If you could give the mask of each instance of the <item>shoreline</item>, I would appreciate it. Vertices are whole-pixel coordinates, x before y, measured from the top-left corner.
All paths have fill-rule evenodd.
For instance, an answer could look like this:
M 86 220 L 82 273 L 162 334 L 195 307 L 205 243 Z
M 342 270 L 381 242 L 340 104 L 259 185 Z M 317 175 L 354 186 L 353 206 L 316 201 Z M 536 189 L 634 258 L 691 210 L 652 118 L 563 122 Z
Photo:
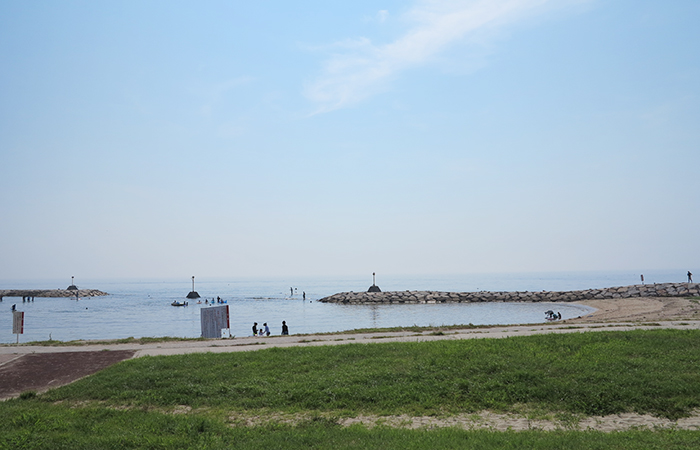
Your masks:
M 74 345 L 10 344 L 0 344 L 0 367 L 7 361 L 8 357 L 31 353 L 85 352 L 111 350 L 134 350 L 134 357 L 207 352 L 223 352 L 248 351 L 276 347 L 331 345 L 354 343 L 389 342 L 409 342 L 448 339 L 496 338 L 537 334 L 594 331 L 620 331 L 636 329 L 676 328 L 681 329 L 700 329 L 700 300 L 692 298 L 676 298 L 637 298 L 594 300 L 574 303 L 597 308 L 593 313 L 575 318 L 547 323 L 475 326 L 425 327 L 419 331 L 410 330 L 396 331 L 374 331 L 352 330 L 333 333 L 303 334 L 299 335 L 260 337 L 249 336 L 232 338 L 206 339 L 197 338 L 182 340 L 176 338 L 172 340 L 155 338 L 153 342 L 135 342 L 121 343 L 115 340 L 80 341 Z

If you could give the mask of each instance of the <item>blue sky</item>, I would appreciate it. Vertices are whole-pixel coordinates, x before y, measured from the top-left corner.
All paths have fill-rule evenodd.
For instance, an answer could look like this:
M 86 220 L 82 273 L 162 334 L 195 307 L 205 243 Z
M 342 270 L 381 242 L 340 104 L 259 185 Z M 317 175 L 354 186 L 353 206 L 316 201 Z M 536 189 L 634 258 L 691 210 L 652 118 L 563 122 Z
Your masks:
M 590 270 L 698 269 L 700 208 L 700 5 L 697 1 L 593 0 L 420 0 L 335 2 L 11 1 L 0 2 L 0 279 L 150 277 L 324 276 L 370 274 L 440 274 Z

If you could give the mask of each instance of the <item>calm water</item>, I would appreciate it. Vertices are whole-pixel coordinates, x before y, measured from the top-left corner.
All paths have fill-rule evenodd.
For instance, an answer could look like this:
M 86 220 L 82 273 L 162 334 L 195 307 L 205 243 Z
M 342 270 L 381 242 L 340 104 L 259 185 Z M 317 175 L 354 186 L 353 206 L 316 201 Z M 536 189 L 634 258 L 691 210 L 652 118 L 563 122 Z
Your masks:
M 487 324 L 511 324 L 544 322 L 544 310 L 551 309 L 561 312 L 564 319 L 591 313 L 592 309 L 576 305 L 536 303 L 441 304 L 437 305 L 383 305 L 375 306 L 324 304 L 315 300 L 342 291 L 365 291 L 371 283 L 371 277 L 339 279 L 265 279 L 196 280 L 196 288 L 203 300 L 219 296 L 229 304 L 233 336 L 249 336 L 253 322 L 268 323 L 273 334 L 280 334 L 282 320 L 286 320 L 292 334 L 337 331 L 361 328 L 420 325 Z M 39 298 L 30 303 L 22 303 L 21 298 L 5 298 L 0 307 L 0 342 L 16 342 L 16 336 L 12 334 L 11 305 L 16 304 L 18 310 L 25 312 L 25 331 L 19 341 L 93 339 L 157 336 L 200 337 L 200 309 L 209 306 L 190 301 L 189 307 L 173 307 L 169 304 L 175 300 L 182 301 L 191 288 L 191 279 L 180 280 L 88 280 L 76 283 L 81 288 L 94 288 L 110 293 L 107 297 L 83 298 L 79 300 Z M 514 274 L 489 274 L 431 277 L 389 277 L 376 280 L 382 290 L 505 291 L 573 290 L 638 284 L 639 274 L 619 272 L 582 272 L 578 273 Z M 44 289 L 65 288 L 69 283 L 52 280 L 38 280 L 29 282 L 1 281 L 0 289 Z M 683 281 L 684 271 L 645 273 L 646 283 Z M 306 292 L 306 301 L 302 301 L 302 292 Z M 296 287 L 294 294 L 290 294 L 290 287 Z

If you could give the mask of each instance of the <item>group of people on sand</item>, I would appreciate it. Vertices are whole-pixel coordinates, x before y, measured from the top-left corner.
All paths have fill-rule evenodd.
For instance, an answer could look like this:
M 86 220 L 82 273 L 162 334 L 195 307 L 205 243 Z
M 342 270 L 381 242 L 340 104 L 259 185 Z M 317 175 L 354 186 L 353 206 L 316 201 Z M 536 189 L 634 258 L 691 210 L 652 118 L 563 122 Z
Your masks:
M 549 310 L 545 312 L 545 318 L 548 320 L 561 320 L 562 317 L 560 312 L 555 313 L 554 311 L 550 310 Z
M 271 333 L 267 323 L 263 323 L 263 325 L 258 329 L 258 323 L 255 321 L 252 327 L 253 336 L 270 336 Z M 282 321 L 282 330 L 281 335 L 289 335 L 289 330 L 287 325 L 285 321 Z

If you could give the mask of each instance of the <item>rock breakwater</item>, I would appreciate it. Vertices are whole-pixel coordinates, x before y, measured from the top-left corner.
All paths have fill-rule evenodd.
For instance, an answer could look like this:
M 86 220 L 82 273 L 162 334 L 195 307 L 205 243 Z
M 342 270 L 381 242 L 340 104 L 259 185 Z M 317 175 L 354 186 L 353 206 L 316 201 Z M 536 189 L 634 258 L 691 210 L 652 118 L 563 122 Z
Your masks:
M 89 289 L 69 290 L 65 289 L 45 290 L 32 289 L 26 290 L 19 290 L 15 289 L 13 290 L 0 290 L 0 300 L 1 302 L 3 297 L 13 297 L 30 298 L 35 297 L 60 298 L 77 297 L 84 297 L 105 296 L 110 294 L 94 289 Z
M 321 302 L 351 304 L 424 304 L 447 303 L 494 302 L 570 302 L 583 301 L 591 299 L 608 299 L 642 297 L 687 297 L 700 295 L 700 283 L 663 283 L 659 284 L 638 285 L 573 291 L 545 291 L 533 292 L 529 291 L 501 292 L 488 291 L 472 292 L 405 291 L 373 292 L 346 292 L 336 294 L 317 300 Z

